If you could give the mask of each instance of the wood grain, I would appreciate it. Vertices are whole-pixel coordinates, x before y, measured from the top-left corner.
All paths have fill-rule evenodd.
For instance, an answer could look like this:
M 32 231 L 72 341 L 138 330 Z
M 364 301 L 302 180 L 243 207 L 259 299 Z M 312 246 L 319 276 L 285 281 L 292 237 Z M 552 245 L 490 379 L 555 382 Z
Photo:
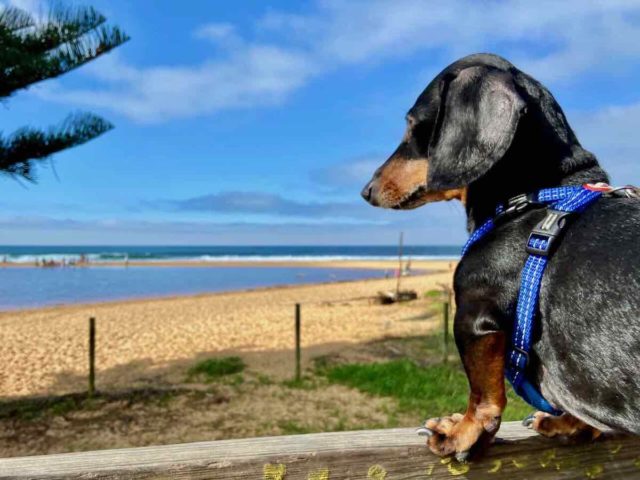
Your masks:
M 499 436 L 503 441 L 495 445 L 483 460 L 464 465 L 444 461 L 431 455 L 424 446 L 424 439 L 416 435 L 413 429 L 395 429 L 329 433 L 244 439 L 27 457 L 0 459 L 0 478 L 33 479 L 216 479 L 317 480 L 356 479 L 388 480 L 401 479 L 483 478 L 506 479 L 640 478 L 640 438 L 609 435 L 593 444 L 568 445 L 556 440 L 542 438 L 513 421 L 501 427 Z

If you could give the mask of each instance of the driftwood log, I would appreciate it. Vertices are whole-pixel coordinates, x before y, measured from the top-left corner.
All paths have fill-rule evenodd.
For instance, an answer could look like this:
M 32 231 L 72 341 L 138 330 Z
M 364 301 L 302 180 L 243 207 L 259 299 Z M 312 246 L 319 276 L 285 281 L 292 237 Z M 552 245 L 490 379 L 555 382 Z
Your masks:
M 384 291 L 378 292 L 377 298 L 377 302 L 384 305 L 391 304 L 399 302 L 405 302 L 415 300 L 419 297 L 416 291 L 410 290 L 402 290 L 398 292 L 392 291 Z

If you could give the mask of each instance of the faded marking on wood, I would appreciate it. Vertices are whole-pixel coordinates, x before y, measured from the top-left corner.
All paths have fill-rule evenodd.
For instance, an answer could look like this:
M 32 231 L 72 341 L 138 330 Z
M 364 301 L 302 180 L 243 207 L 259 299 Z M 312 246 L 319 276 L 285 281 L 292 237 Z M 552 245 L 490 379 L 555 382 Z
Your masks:
M 448 472 L 453 476 L 459 476 L 467 473 L 470 469 L 470 464 L 464 463 L 466 464 L 462 464 L 455 462 L 449 462 L 447 465 Z
M 368 470 L 367 475 L 367 479 L 374 480 L 385 480 L 385 479 L 387 475 L 387 471 L 380 465 L 372 465 Z
M 389 480 L 404 479 L 443 479 L 448 478 L 514 480 L 524 478 L 547 479 L 640 479 L 640 439 L 635 437 L 608 436 L 595 442 L 581 445 L 567 445 L 557 440 L 543 438 L 515 422 L 507 422 L 500 430 L 499 437 L 506 441 L 495 444 L 484 459 L 468 464 L 462 464 L 450 459 L 440 459 L 429 453 L 422 438 L 415 435 L 414 429 L 395 429 L 329 433 L 231 440 L 29 457 L 0 459 L 0 478 L 33 479 L 169 479 L 203 479 L 328 480 L 357 479 Z
M 502 460 L 498 459 L 496 459 L 493 463 L 491 468 L 486 472 L 489 473 L 495 473 L 499 472 L 502 467 Z
M 308 480 L 329 480 L 329 470 L 328 468 L 324 468 L 316 471 L 311 472 L 308 477 Z
M 282 464 L 273 465 L 271 464 L 267 464 L 263 466 L 264 480 L 283 480 L 285 476 L 286 472 L 286 465 Z

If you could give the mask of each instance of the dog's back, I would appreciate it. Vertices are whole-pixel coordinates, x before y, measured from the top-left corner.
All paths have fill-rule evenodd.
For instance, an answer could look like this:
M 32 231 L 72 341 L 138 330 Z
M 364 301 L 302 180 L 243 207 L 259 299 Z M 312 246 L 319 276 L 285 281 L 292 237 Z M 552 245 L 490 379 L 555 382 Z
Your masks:
M 640 243 L 638 239 L 638 226 L 640 222 L 640 199 L 604 198 L 576 218 L 574 224 L 569 227 L 557 251 L 551 258 L 543 282 L 540 303 L 542 336 L 536 347 L 538 354 L 545 359 L 546 371 L 541 374 L 541 386 L 543 393 L 553 399 L 559 406 L 591 424 L 597 423 L 640 434 Z

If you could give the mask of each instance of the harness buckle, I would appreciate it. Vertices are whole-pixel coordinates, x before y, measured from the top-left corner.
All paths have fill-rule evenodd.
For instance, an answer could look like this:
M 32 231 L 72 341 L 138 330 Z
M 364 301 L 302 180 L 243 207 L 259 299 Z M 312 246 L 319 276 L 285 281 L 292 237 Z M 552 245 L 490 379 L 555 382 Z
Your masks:
M 567 224 L 567 219 L 572 216 L 575 212 L 567 212 L 551 209 L 547 209 L 547 215 L 535 226 L 530 235 L 527 242 L 526 249 L 527 253 L 543 256 L 549 256 L 558 238 Z
M 522 194 L 510 198 L 507 202 L 505 209 L 494 217 L 494 224 L 499 224 L 513 215 L 522 213 L 529 208 L 536 206 L 540 207 L 544 205 L 537 200 L 537 195 L 532 193 Z

